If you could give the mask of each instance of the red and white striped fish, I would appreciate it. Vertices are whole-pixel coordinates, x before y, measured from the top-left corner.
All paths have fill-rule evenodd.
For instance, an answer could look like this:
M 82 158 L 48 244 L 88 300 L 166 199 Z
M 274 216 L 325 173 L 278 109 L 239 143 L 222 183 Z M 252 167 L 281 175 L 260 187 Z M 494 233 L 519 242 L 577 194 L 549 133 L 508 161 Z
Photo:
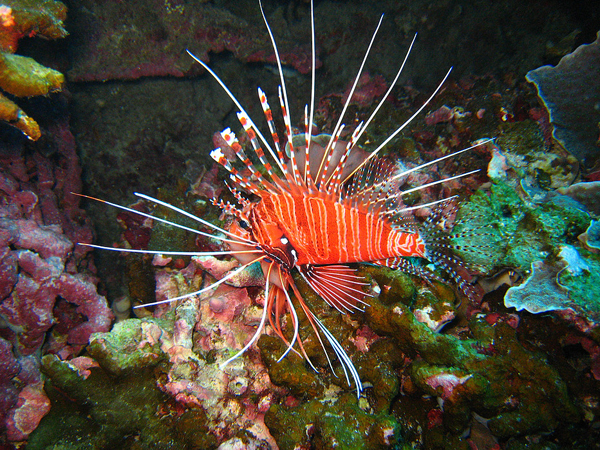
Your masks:
M 370 263 L 398 269 L 429 279 L 442 280 L 439 276 L 412 260 L 422 259 L 433 263 L 452 277 L 464 293 L 470 295 L 470 287 L 455 271 L 458 260 L 448 252 L 448 237 L 436 225 L 448 208 L 450 198 L 407 208 L 399 208 L 401 196 L 477 172 L 472 171 L 403 191 L 397 189 L 398 180 L 413 172 L 418 171 L 471 149 L 467 148 L 397 174 L 376 155 L 421 112 L 440 89 L 450 71 L 425 103 L 368 156 L 358 157 L 357 143 L 383 104 L 382 100 L 367 120 L 356 127 L 348 142 L 342 142 L 343 119 L 382 21 L 383 15 L 372 38 L 342 112 L 325 147 L 316 144 L 312 137 L 315 99 L 315 50 L 314 9 L 311 1 L 312 45 L 312 84 L 310 105 L 304 111 L 304 137 L 301 145 L 293 146 L 294 139 L 284 76 L 276 44 L 261 4 L 260 9 L 273 45 L 280 77 L 279 100 L 285 126 L 286 146 L 282 146 L 265 93 L 259 87 L 258 94 L 273 141 L 272 147 L 246 111 L 220 78 L 202 61 L 190 53 L 217 81 L 239 109 L 238 118 L 266 175 L 257 168 L 230 128 L 220 134 L 244 166 L 239 171 L 220 148 L 213 150 L 210 156 L 230 173 L 232 186 L 228 186 L 239 205 L 213 199 L 213 203 L 235 218 L 230 226 L 224 229 L 169 204 L 143 194 L 137 196 L 175 211 L 215 230 L 218 234 L 210 234 L 128 208 L 106 202 L 111 205 L 164 223 L 222 241 L 230 249 L 222 252 L 168 252 L 117 249 L 95 246 L 103 249 L 165 255 L 230 255 L 240 261 L 240 267 L 214 283 L 196 292 L 152 304 L 171 302 L 209 291 L 237 275 L 251 264 L 260 263 L 265 277 L 265 302 L 260 323 L 254 335 L 240 352 L 221 365 L 225 365 L 246 351 L 261 335 L 268 319 L 273 330 L 288 346 L 282 358 L 298 344 L 299 351 L 312 366 L 299 336 L 298 306 L 304 311 L 325 351 L 324 337 L 340 361 L 348 381 L 352 378 L 359 394 L 362 389 L 360 378 L 350 358 L 337 340 L 307 306 L 292 277 L 292 271 L 297 270 L 315 292 L 330 305 L 343 313 L 362 310 L 365 305 L 364 279 L 357 275 L 353 263 Z M 412 210 L 426 207 L 434 211 L 421 225 L 405 215 Z M 288 309 L 294 330 L 291 341 L 285 337 L 280 317 Z M 389 95 L 399 77 L 415 41 L 414 37 L 403 62 L 383 99 Z M 254 194 L 259 201 L 249 201 L 241 192 Z

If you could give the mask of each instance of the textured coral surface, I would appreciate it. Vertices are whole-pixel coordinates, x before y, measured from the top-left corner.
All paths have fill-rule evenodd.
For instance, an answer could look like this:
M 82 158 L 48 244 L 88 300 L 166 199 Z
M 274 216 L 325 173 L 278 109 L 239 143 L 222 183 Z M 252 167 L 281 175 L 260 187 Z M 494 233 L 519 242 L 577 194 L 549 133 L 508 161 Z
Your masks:
M 86 249 L 74 247 L 75 242 L 91 242 L 93 229 L 78 205 L 79 199 L 73 193 L 81 190 L 80 170 L 73 137 L 69 130 L 64 108 L 58 105 L 54 119 L 45 127 L 46 141 L 28 150 L 20 134 L 3 129 L 0 153 L 0 194 L 2 201 L 0 212 L 0 313 L 2 320 L 0 335 L 2 362 L 0 369 L 1 427 L 10 441 L 24 441 L 50 409 L 50 403 L 44 391 L 44 381 L 39 370 L 39 357 L 42 352 L 53 352 L 65 358 L 78 354 L 86 345 L 91 333 L 109 329 L 113 317 L 105 298 L 97 293 L 93 267 Z

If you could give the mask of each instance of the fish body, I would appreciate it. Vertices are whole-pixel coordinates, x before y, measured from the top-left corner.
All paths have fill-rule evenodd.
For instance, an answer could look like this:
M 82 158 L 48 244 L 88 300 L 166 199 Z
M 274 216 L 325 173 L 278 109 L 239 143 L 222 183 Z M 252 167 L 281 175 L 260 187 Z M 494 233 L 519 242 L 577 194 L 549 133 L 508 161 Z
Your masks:
M 321 192 L 315 193 L 305 191 L 298 194 L 285 193 L 265 195 L 250 211 L 249 217 L 255 240 L 266 247 L 276 246 L 280 251 L 290 254 L 287 259 L 294 262 L 288 269 L 294 266 L 375 262 L 394 257 L 425 257 L 425 245 L 418 232 L 409 233 L 393 227 L 389 220 L 378 211 L 369 211 L 361 205 L 352 205 L 351 199 L 331 199 L 329 195 Z

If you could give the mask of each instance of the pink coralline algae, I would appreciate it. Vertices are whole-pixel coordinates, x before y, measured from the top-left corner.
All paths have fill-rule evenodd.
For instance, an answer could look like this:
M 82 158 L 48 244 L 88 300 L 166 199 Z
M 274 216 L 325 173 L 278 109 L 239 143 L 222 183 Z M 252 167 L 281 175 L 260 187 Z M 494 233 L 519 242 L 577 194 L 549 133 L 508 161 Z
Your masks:
M 7 421 L 7 426 L 8 430 L 7 437 L 12 441 L 21 441 L 27 438 L 31 432 L 37 428 L 40 420 L 50 409 L 50 402 L 44 392 L 43 387 L 44 382 L 40 382 L 27 386 L 20 392 L 18 402 L 14 411 Z
M 387 91 L 388 87 L 387 83 L 381 75 L 372 76 L 366 71 L 359 79 L 355 91 L 352 96 L 351 102 L 361 108 L 369 107 Z M 342 98 L 342 102 L 345 103 L 352 88 L 352 83 L 350 83 Z
M 86 272 L 93 267 L 86 256 L 86 249 L 74 249 L 74 242 L 90 242 L 92 238 L 91 228 L 78 207 L 78 198 L 70 193 L 80 191 L 80 174 L 73 138 L 64 123 L 49 130 L 47 144 L 59 149 L 52 160 L 36 152 L 28 157 L 18 143 L 10 144 L 7 138 L 0 159 L 0 194 L 2 201 L 0 208 L 0 315 L 3 325 L 0 331 L 1 362 L 0 367 L 0 427 L 6 427 L 9 439 L 20 441 L 26 439 L 49 409 L 49 402 L 45 395 L 39 373 L 38 357 L 41 352 L 52 352 L 67 358 L 80 352 L 87 343 L 91 332 L 107 331 L 113 318 L 105 299 L 96 292 L 95 278 Z
M 103 368 L 115 372 L 131 366 L 138 353 L 141 366 L 160 359 L 166 359 L 170 362 L 167 375 L 156 380 L 158 387 L 185 408 L 201 408 L 206 415 L 206 425 L 219 442 L 224 442 L 244 430 L 253 434 L 257 440 L 277 448 L 264 422 L 264 416 L 272 403 L 285 396 L 286 390 L 273 384 L 258 351 L 251 350 L 222 368 L 220 364 L 242 349 L 255 332 L 256 323 L 260 322 L 262 294 L 255 298 L 250 296 L 246 287 L 257 283 L 252 274 L 237 280 L 238 287 L 222 285 L 212 292 L 157 307 L 154 312 L 154 318 L 134 319 L 119 323 L 111 332 L 94 334 L 91 340 L 91 353 Z M 202 258 L 192 258 L 188 266 L 180 270 L 169 267 L 156 267 L 156 296 L 159 300 L 177 297 L 200 289 L 208 282 L 206 272 L 221 273 L 236 269 L 230 263 L 214 260 L 206 261 Z M 136 337 L 125 337 L 125 331 L 136 327 Z M 116 348 L 118 342 L 124 342 L 131 351 Z

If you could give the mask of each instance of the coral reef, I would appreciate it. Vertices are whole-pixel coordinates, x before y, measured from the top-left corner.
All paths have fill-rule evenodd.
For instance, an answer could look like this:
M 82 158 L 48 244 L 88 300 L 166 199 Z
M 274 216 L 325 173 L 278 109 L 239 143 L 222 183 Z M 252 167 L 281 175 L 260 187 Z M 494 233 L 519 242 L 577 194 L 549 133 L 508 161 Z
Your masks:
M 214 439 L 207 432 L 206 417 L 201 410 L 186 410 L 166 397 L 156 386 L 155 373 L 166 376 L 160 367 L 153 369 L 155 362 L 141 369 L 125 371 L 118 376 L 101 368 L 89 358 L 62 362 L 56 355 L 46 355 L 43 359 L 43 371 L 49 378 L 46 389 L 52 401 L 52 410 L 28 441 L 28 448 L 41 449 L 51 445 L 61 445 L 65 448 L 131 448 L 136 445 L 146 448 L 214 448 Z
M 459 225 L 458 231 L 479 227 L 485 229 L 487 233 L 469 240 L 472 245 L 486 245 L 491 239 L 495 244 L 486 250 L 485 254 L 477 255 L 465 255 L 471 262 L 497 268 L 508 267 L 527 272 L 534 261 L 545 259 L 549 254 L 558 255 L 561 244 L 575 242 L 578 236 L 585 231 L 590 222 L 590 217 L 582 205 L 565 196 L 549 193 L 546 200 L 536 205 L 523 200 L 516 190 L 502 181 L 497 181 L 491 185 L 489 192 L 479 191 L 462 205 L 458 216 L 465 221 Z M 459 238 L 455 241 L 459 245 L 466 243 Z
M 414 30 L 422 31 L 406 77 L 388 99 L 366 138 L 380 143 L 423 98 L 426 86 L 458 58 L 463 69 L 487 73 L 496 61 L 504 61 L 500 78 L 471 76 L 450 81 L 424 117 L 404 137 L 393 140 L 385 156 L 400 167 L 412 167 L 470 144 L 474 138 L 499 136 L 496 141 L 402 181 L 408 188 L 486 165 L 492 181 L 462 206 L 462 221 L 473 227 L 492 225 L 493 236 L 481 234 L 487 257 L 480 260 L 465 252 L 469 262 L 503 271 L 487 282 L 488 293 L 481 302 L 459 304 L 449 287 L 379 268 L 361 268 L 376 294 L 365 314 L 339 315 L 297 280 L 307 302 L 349 353 L 366 387 L 358 400 L 336 360 L 332 371 L 307 321 L 300 312 L 300 332 L 316 372 L 293 352 L 279 362 L 286 346 L 268 332 L 245 354 L 222 370 L 218 364 L 234 355 L 253 336 L 264 303 L 260 270 L 256 267 L 210 293 L 170 305 L 136 309 L 137 318 L 129 318 L 129 306 L 195 291 L 234 269 L 235 262 L 213 258 L 119 257 L 120 265 L 108 264 L 104 282 L 114 281 L 122 289 L 113 304 L 121 320 L 108 332 L 109 312 L 86 269 L 94 269 L 85 250 L 73 242 L 91 242 L 91 232 L 72 193 L 81 191 L 74 152 L 6 158 L 2 189 L 7 242 L 0 265 L 2 300 L 10 325 L 0 329 L 0 411 L 6 411 L 10 438 L 36 448 L 391 448 L 459 449 L 592 448 L 598 441 L 600 354 L 596 311 L 598 259 L 578 244 L 586 229 L 592 246 L 597 232 L 589 223 L 598 216 L 591 183 L 579 188 L 567 188 L 577 178 L 577 162 L 551 142 L 549 119 L 519 74 L 541 64 L 544 42 L 569 35 L 574 27 L 569 16 L 550 17 L 555 3 L 498 2 L 483 10 L 467 3 L 417 1 L 410 4 L 386 2 L 385 34 L 399 37 L 381 42 L 347 114 L 355 124 L 367 118 L 373 101 L 391 79 L 387 62 L 402 53 Z M 87 193 L 112 201 L 135 190 L 152 194 L 218 224 L 218 212 L 190 192 L 211 197 L 223 186 L 219 175 L 205 161 L 213 132 L 230 124 L 231 102 L 203 78 L 179 78 L 199 74 L 183 50 L 188 47 L 213 63 L 244 105 L 259 109 L 252 83 L 276 93 L 277 77 L 271 73 L 272 56 L 254 0 L 234 2 L 151 1 L 141 5 L 86 0 L 72 3 L 71 79 L 75 113 L 74 128 L 86 167 Z M 357 68 L 357 43 L 369 40 L 382 4 L 318 2 L 318 54 L 328 68 L 320 74 L 317 125 L 323 132 L 338 117 L 346 84 Z M 308 97 L 306 2 L 264 5 L 283 53 L 295 113 Z M 539 282 L 567 291 L 568 308 L 538 315 L 505 307 L 503 281 L 532 287 L 530 267 L 541 262 L 553 274 Z M 177 250 L 213 250 L 218 245 L 121 212 L 118 217 L 128 247 Z M 407 206 L 459 193 L 468 197 L 487 180 L 483 173 L 422 191 L 403 199 Z M 39 285 L 41 326 L 31 326 L 36 310 L 14 301 L 20 280 Z M 120 229 L 101 204 L 97 231 Z M 64 124 L 47 135 L 69 137 Z M 10 22 L 13 10 L 0 9 L 0 20 Z M 22 113 L 10 105 L 6 117 L 17 120 Z M 474 23 L 486 23 L 486 29 L 462 30 Z M 30 62 L 8 58 L 13 67 Z M 114 235 L 99 242 L 108 245 L 118 240 Z M 40 370 L 37 354 L 45 353 Z
M 598 32 L 597 39 L 590 44 L 581 46 L 571 53 L 563 57 L 556 67 L 548 66 L 543 66 L 527 73 L 526 79 L 536 85 L 539 95 L 549 112 L 553 128 L 553 136 L 569 151 L 584 163 L 584 169 L 589 170 L 595 168 L 598 162 L 598 156 L 600 112 L 596 106 L 600 100 L 600 89 L 597 80 L 600 75 L 600 32 Z
M 67 33 L 63 26 L 67 10 L 63 3 L 53 0 L 9 0 L 0 6 L 0 88 L 11 96 L 22 97 L 40 96 L 63 89 L 64 77 L 60 72 L 43 66 L 31 58 L 14 54 L 18 46 L 18 42 L 21 38 L 37 36 L 47 39 L 54 39 L 66 37 Z M 35 141 L 41 136 L 39 125 L 9 98 L 0 93 L 0 120 L 4 121 L 22 131 L 26 136 Z
M 79 200 L 73 193 L 81 190 L 80 171 L 73 138 L 68 129 L 67 120 L 63 117 L 45 129 L 48 139 L 31 154 L 24 147 L 23 139 L 10 133 L 3 134 L 3 143 L 0 153 L 0 194 L 2 201 L 0 209 L 0 302 L 2 361 L 0 372 L 1 407 L 0 427 L 6 428 L 7 438 L 16 441 L 25 440 L 49 408 L 39 371 L 39 356 L 42 351 L 60 354 L 63 359 L 77 354 L 87 345 L 89 336 L 94 332 L 109 330 L 112 316 L 105 299 L 96 292 L 96 278 L 89 272 L 93 267 L 84 248 L 74 248 L 74 242 L 92 242 L 92 228 L 78 206 Z
M 497 315 L 475 314 L 467 325 L 473 338 L 460 338 L 452 335 L 436 333 L 424 323 L 419 322 L 410 305 L 411 299 L 395 297 L 392 303 L 386 304 L 374 299 L 366 313 L 368 325 L 378 334 L 392 336 L 401 351 L 413 360 L 407 368 L 412 383 L 428 394 L 439 397 L 442 408 L 444 425 L 455 432 L 468 427 L 474 413 L 486 418 L 487 427 L 495 437 L 504 438 L 556 428 L 561 420 L 578 421 L 578 413 L 567 393 L 567 387 L 557 371 L 547 364 L 544 358 L 529 351 L 520 342 L 508 315 Z M 541 389 L 529 390 L 532 385 L 545 387 Z
M 52 356 L 45 357 L 43 370 L 52 379 L 52 386 L 73 396 L 80 407 L 92 400 L 96 405 L 93 414 L 95 421 L 86 428 L 99 426 L 103 431 L 95 442 L 116 439 L 123 433 L 123 427 L 131 427 L 143 442 L 156 440 L 157 446 L 169 439 L 168 425 L 153 425 L 160 417 L 150 417 L 122 420 L 120 429 L 115 429 L 103 417 L 121 416 L 125 411 L 166 407 L 160 398 L 166 394 L 172 408 L 179 409 L 176 415 L 202 418 L 196 424 L 184 420 L 179 427 L 194 448 L 210 448 L 215 443 L 224 443 L 230 439 L 251 436 L 258 442 L 275 448 L 275 443 L 264 423 L 264 415 L 272 403 L 283 396 L 284 390 L 273 385 L 258 354 L 251 352 L 246 357 L 235 360 L 222 370 L 219 365 L 242 347 L 253 331 L 253 325 L 260 316 L 260 309 L 252 301 L 262 301 L 260 297 L 253 300 L 248 295 L 247 288 L 223 286 L 215 292 L 201 297 L 193 297 L 177 305 L 158 306 L 154 312 L 155 318 L 131 319 L 120 322 L 108 333 L 96 333 L 91 336 L 86 365 L 93 376 L 87 377 L 70 362 L 63 362 Z M 203 270 L 211 270 L 216 263 L 193 258 L 184 269 L 177 270 L 171 265 L 157 269 L 157 298 L 172 298 L 200 288 L 206 280 Z M 124 390 L 132 383 L 134 373 L 138 373 L 152 385 L 158 387 L 153 401 L 141 405 L 136 393 L 148 388 L 135 387 L 122 401 L 128 408 L 113 402 L 112 397 L 98 384 L 107 377 L 122 380 Z M 258 283 L 249 276 L 250 285 Z M 49 422 L 55 421 L 51 412 Z M 65 437 L 64 442 L 74 442 Z M 47 432 L 39 431 L 41 437 Z M 171 414 L 165 411 L 161 416 Z

